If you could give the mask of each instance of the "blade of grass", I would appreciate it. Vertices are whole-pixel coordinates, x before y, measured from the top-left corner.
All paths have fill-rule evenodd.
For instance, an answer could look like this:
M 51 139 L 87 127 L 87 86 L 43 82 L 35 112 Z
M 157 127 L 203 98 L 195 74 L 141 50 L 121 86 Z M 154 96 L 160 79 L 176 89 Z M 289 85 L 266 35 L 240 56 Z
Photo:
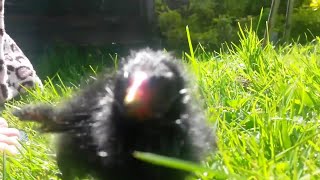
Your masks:
M 206 168 L 194 163 L 178 159 L 159 155 L 151 153 L 143 152 L 139 152 L 137 151 L 133 153 L 133 156 L 137 159 L 150 163 L 157 165 L 168 167 L 181 170 L 193 172 L 198 171 L 202 172 L 206 172 L 214 174 L 220 174 L 222 173 L 218 173 L 213 170 Z

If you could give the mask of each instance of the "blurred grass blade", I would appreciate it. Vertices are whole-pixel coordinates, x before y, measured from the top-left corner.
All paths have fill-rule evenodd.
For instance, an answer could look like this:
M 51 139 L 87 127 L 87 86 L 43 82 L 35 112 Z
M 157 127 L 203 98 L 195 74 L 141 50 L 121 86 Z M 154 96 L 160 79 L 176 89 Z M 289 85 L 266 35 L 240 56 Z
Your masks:
M 191 60 L 194 60 L 195 59 L 193 47 L 190 33 L 189 28 L 190 27 L 186 26 L 186 30 L 188 42 L 189 48 L 190 50 Z
M 3 156 L 2 161 L 3 159 L 2 166 L 3 170 L 2 173 L 2 177 L 3 175 L 2 179 L 5 180 L 6 178 L 6 156 L 5 151 L 1 152 L 3 153 Z
M 157 165 L 168 167 L 181 170 L 193 172 L 197 171 L 198 172 L 205 172 L 214 174 L 218 174 L 216 172 L 210 169 L 203 167 L 200 165 L 190 162 L 174 158 L 172 158 L 164 156 L 151 153 L 143 152 L 139 152 L 137 151 L 133 153 L 133 156 L 137 159 L 150 163 Z

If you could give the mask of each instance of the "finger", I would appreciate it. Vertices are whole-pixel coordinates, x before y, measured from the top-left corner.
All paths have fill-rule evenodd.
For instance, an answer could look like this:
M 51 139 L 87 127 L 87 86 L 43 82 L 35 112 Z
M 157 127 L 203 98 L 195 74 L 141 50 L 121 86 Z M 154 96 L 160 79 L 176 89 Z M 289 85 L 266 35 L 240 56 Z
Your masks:
M 12 145 L 9 145 L 5 143 L 1 142 L 0 143 L 0 151 L 3 151 L 13 155 L 19 154 L 19 151 L 16 146 Z
M 20 134 L 19 130 L 18 130 L 14 128 L 1 128 L 0 126 L 0 134 L 6 135 L 7 136 L 11 136 L 9 137 L 14 136 L 20 137 L 19 136 Z
M 0 142 L 3 143 L 10 145 L 19 146 L 20 146 L 20 144 L 18 140 L 18 137 L 17 136 L 13 136 L 9 137 L 2 134 L 0 134 Z
M 8 123 L 7 122 L 4 118 L 0 117 L 0 127 L 8 127 Z

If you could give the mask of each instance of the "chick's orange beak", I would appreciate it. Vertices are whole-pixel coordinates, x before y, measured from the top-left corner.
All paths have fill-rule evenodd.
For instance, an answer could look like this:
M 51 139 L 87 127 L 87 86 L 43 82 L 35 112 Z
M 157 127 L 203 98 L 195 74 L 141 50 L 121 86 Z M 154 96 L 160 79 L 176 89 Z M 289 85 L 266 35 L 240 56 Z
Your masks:
M 143 84 L 147 79 L 147 75 L 145 72 L 137 71 L 133 76 L 132 81 L 127 91 L 127 93 L 124 100 L 125 104 L 129 105 L 130 104 L 134 103 L 140 100 L 143 94 L 143 90 L 142 86 Z
M 130 84 L 127 90 L 126 95 L 124 99 L 124 102 L 127 108 L 129 116 L 137 118 L 138 120 L 142 120 L 146 119 L 150 117 L 152 113 L 150 105 L 151 101 L 151 93 L 149 88 L 147 87 L 148 83 L 148 77 L 146 73 L 141 71 L 137 71 L 137 72 L 133 74 Z

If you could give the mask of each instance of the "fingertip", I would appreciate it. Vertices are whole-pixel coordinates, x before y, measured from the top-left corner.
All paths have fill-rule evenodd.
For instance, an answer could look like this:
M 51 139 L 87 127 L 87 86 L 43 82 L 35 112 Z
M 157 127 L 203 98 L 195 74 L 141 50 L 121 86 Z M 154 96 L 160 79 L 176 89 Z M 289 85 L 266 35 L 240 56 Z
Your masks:
M 1 142 L 0 143 L 0 151 L 5 152 L 7 154 L 12 155 L 16 155 L 20 153 L 18 149 L 15 145 L 9 145 L 5 143 Z
M 4 128 L 8 127 L 8 124 L 6 120 L 2 117 L 0 117 L 0 127 L 4 127 Z
M 0 134 L 2 134 L 10 137 L 15 136 L 19 137 L 20 135 L 20 133 L 18 129 L 14 128 L 0 127 Z

